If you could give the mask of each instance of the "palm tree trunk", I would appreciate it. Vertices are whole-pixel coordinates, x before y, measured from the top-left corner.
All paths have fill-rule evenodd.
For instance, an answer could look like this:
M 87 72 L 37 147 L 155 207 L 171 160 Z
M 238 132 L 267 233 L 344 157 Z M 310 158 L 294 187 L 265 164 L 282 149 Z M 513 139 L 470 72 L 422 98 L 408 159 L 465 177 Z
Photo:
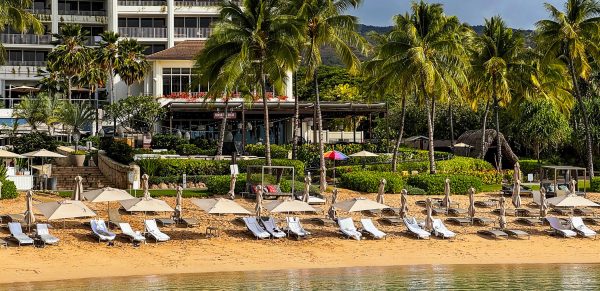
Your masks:
M 399 133 L 397 137 L 396 142 L 394 146 L 392 161 L 392 172 L 396 172 L 397 170 L 397 165 L 398 153 L 400 145 L 402 140 L 404 128 L 405 121 L 406 103 L 406 98 L 404 95 L 402 98 L 401 107 L 402 105 L 401 113 L 400 128 Z
M 434 151 L 434 126 L 435 104 L 435 99 L 429 97 L 425 89 L 424 83 L 422 84 L 422 88 L 424 96 L 425 101 L 427 106 L 426 110 L 427 112 L 428 134 L 428 140 L 429 138 L 428 145 L 429 156 L 430 168 L 430 174 L 436 174 L 436 169 Z
M 316 104 L 318 140 L 319 148 L 319 157 L 320 165 L 319 169 L 320 177 L 320 191 L 325 192 L 327 187 L 326 178 L 326 171 L 327 171 L 325 163 L 324 154 L 324 144 L 322 136 L 322 115 L 320 105 L 320 100 L 318 84 L 318 79 L 317 75 L 319 70 L 316 67 L 313 76 L 313 81 Z
M 455 137 L 454 134 L 454 123 L 453 116 L 452 103 L 452 99 L 449 99 L 448 108 L 448 112 L 450 124 L 450 136 L 452 152 L 454 152 Z
M 481 147 L 481 151 L 478 156 L 479 159 L 484 159 L 487 147 L 486 146 L 486 134 L 487 118 L 489 113 L 489 109 L 490 101 L 489 98 L 486 103 L 486 104 L 483 116 L 482 127 Z
M 586 144 L 587 166 L 590 178 L 590 179 L 594 178 L 593 152 L 591 132 L 589 123 L 589 119 L 581 93 L 578 82 L 578 77 L 574 69 L 573 63 L 570 58 L 568 64 L 573 84 L 575 96 L 577 100 L 578 105 L 582 115 L 584 125 L 584 129 L 586 140 Z
M 131 84 L 127 84 L 127 96 L 128 98 L 131 94 L 130 92 L 131 86 Z
M 297 92 L 297 81 L 296 74 L 294 74 L 294 84 L 295 88 L 294 97 L 294 114 L 292 128 L 293 137 L 292 146 L 292 159 L 297 159 L 298 145 L 299 141 L 299 137 L 297 132 L 300 126 L 299 117 L 299 106 Z
M 496 133 L 496 137 L 497 157 L 497 167 L 498 171 L 502 171 L 502 146 L 500 137 L 499 116 L 499 103 L 496 96 L 494 96 L 495 117 Z
M 218 140 L 218 146 L 217 150 L 216 155 L 219 156 L 223 155 L 223 150 L 225 131 L 227 121 L 228 105 L 228 101 L 225 102 L 224 116 L 221 123 L 220 128 Z
M 67 89 L 68 93 L 67 91 L 68 100 L 71 101 L 71 97 L 72 91 L 71 93 L 72 85 L 72 77 L 68 77 L 67 80 Z
M 270 136 L 269 115 L 267 95 L 266 94 L 266 81 L 264 73 L 264 69 L 262 63 L 260 64 L 261 82 L 261 91 L 263 103 L 264 124 L 265 146 L 265 158 L 267 166 L 271 166 L 271 157 Z
M 110 87 L 110 91 L 109 104 L 113 104 L 114 100 L 114 78 L 112 66 L 109 66 L 109 71 Z

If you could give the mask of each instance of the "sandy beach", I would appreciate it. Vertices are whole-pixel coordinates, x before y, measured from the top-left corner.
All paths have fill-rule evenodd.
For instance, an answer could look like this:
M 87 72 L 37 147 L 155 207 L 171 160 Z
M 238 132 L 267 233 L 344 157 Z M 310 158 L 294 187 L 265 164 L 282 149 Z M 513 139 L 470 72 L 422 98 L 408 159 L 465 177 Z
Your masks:
M 513 223 L 515 217 L 508 217 L 509 227 L 529 232 L 532 236 L 530 240 L 494 240 L 477 235 L 477 230 L 488 228 L 481 226 L 457 226 L 447 223 L 447 227 L 458 234 L 457 239 L 445 240 L 434 238 L 427 240 L 418 240 L 406 235 L 404 226 L 390 226 L 377 221 L 379 217 L 372 217 L 378 227 L 389 235 L 385 240 L 368 240 L 356 241 L 344 239 L 338 234 L 337 228 L 316 225 L 304 220 L 304 227 L 315 235 L 310 240 L 298 241 L 290 239 L 259 241 L 252 238 L 243 225 L 235 221 L 235 216 L 214 217 L 203 213 L 186 199 L 184 203 L 184 216 L 198 218 L 202 225 L 193 228 L 167 227 L 162 230 L 173 238 L 169 242 L 157 244 L 151 242 L 134 248 L 126 239 L 118 238 L 114 246 L 96 242 L 82 220 L 68 221 L 64 229 L 62 223 L 55 222 L 51 232 L 62 240 L 59 245 L 42 248 L 9 246 L 0 250 L 3 267 L 0 273 L 0 283 L 88 278 L 99 277 L 234 271 L 252 271 L 282 269 L 292 269 L 433 264 L 524 264 L 547 263 L 600 263 L 598 240 L 578 238 L 565 239 L 549 236 L 546 232 L 548 226 L 530 227 Z M 0 213 L 23 213 L 25 205 L 24 195 L 17 199 L 0 201 Z M 424 199 L 424 196 L 409 196 L 410 215 L 424 219 L 423 208 L 415 205 L 415 201 Z M 143 215 L 122 215 L 137 231 L 142 229 Z M 375 200 L 375 194 L 364 194 L 343 190 L 338 197 L 339 201 L 353 197 L 365 197 Z M 205 228 L 211 225 L 220 225 L 221 235 L 216 238 L 205 238 Z M 87 204 L 102 217 L 106 217 L 106 204 Z M 477 208 L 477 216 L 495 218 L 490 208 Z M 386 205 L 399 206 L 399 195 L 386 195 Z M 468 196 L 453 196 L 454 200 L 466 209 Z M 481 193 L 476 196 L 476 201 L 499 197 L 495 194 Z M 253 208 L 253 200 L 237 199 L 239 203 L 249 209 Z M 42 202 L 58 199 L 51 196 L 36 195 L 35 200 Z M 588 194 L 588 198 L 600 201 L 600 194 Z M 325 214 L 301 215 L 302 218 L 319 217 Z M 531 197 L 523 197 L 523 205 L 529 205 Z M 8 230 L 4 227 L 0 233 L 2 237 L 8 236 Z M 170 205 L 174 205 L 174 198 L 165 198 Z M 356 222 L 362 214 L 352 214 Z M 600 227 L 591 225 L 591 229 L 599 231 Z M 348 217 L 346 213 L 339 213 L 340 217 Z M 38 215 L 37 220 L 43 222 L 44 218 Z M 537 215 L 538 209 L 530 208 Z M 165 213 L 156 217 L 167 217 Z

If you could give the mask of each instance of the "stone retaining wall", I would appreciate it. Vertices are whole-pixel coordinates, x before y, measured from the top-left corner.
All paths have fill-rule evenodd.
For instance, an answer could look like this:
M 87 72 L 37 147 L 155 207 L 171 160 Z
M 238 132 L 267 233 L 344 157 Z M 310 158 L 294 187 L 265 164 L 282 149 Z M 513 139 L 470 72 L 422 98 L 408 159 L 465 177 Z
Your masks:
M 121 164 L 113 160 L 107 156 L 103 151 L 98 151 L 98 166 L 103 175 L 116 187 L 122 189 L 127 189 L 132 187 L 130 180 L 129 182 L 129 177 L 132 176 L 134 181 L 137 181 L 138 185 L 140 181 L 140 170 L 139 166 L 134 164 L 130 165 Z

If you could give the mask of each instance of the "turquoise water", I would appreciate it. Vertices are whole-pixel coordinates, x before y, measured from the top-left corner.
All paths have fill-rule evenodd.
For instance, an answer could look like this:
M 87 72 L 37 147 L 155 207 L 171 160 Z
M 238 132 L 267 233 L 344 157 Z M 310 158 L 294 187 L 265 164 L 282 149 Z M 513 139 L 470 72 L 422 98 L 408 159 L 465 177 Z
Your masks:
M 431 290 L 435 289 L 450 290 L 498 289 L 507 290 L 600 290 L 600 265 L 484 265 L 482 266 L 418 266 L 396 267 L 371 267 L 328 269 L 294 270 L 197 274 L 110 278 L 10 284 L 0 286 L 0 290 L 173 290 L 408 290 Z

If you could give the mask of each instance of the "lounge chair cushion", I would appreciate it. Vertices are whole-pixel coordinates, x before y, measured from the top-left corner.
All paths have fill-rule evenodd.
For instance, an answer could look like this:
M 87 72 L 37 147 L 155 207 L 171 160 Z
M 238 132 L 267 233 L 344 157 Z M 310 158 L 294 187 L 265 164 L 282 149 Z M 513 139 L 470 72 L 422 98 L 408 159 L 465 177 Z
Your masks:
M 431 234 L 420 227 L 416 219 L 414 218 L 404 218 L 403 220 L 409 232 L 418 237 L 419 238 L 429 238 Z
M 246 226 L 252 233 L 256 238 L 265 239 L 267 239 L 271 237 L 270 233 L 266 231 L 263 227 L 259 225 L 256 217 L 244 217 L 243 220 Z
M 23 233 L 22 228 L 20 223 L 14 222 L 10 222 L 8 223 L 10 234 L 11 234 L 11 238 L 17 241 L 19 245 L 28 244 L 33 244 L 34 240 L 25 234 Z
M 379 239 L 385 238 L 386 234 L 378 229 L 376 227 L 373 223 L 371 219 L 361 219 L 361 223 L 363 227 L 363 231 L 368 233 L 369 234 L 374 238 Z
M 57 244 L 59 241 L 59 239 L 49 233 L 48 225 L 46 224 L 37 224 L 36 227 L 36 234 L 38 238 L 44 242 L 44 244 Z
M 362 236 L 363 235 L 359 232 L 357 230 L 353 223 L 352 218 L 345 218 L 341 219 L 338 219 L 338 224 L 340 228 L 340 231 L 346 236 L 350 238 L 353 238 L 357 240 L 361 240 Z
M 156 242 L 164 242 L 170 240 L 170 237 L 164 233 L 160 231 L 160 230 L 157 225 L 155 220 L 145 220 L 145 225 L 147 234 L 154 238 Z
M 457 235 L 453 232 L 447 229 L 446 227 L 440 219 L 433 219 L 433 232 L 436 236 L 444 238 L 452 238 L 456 236 Z

